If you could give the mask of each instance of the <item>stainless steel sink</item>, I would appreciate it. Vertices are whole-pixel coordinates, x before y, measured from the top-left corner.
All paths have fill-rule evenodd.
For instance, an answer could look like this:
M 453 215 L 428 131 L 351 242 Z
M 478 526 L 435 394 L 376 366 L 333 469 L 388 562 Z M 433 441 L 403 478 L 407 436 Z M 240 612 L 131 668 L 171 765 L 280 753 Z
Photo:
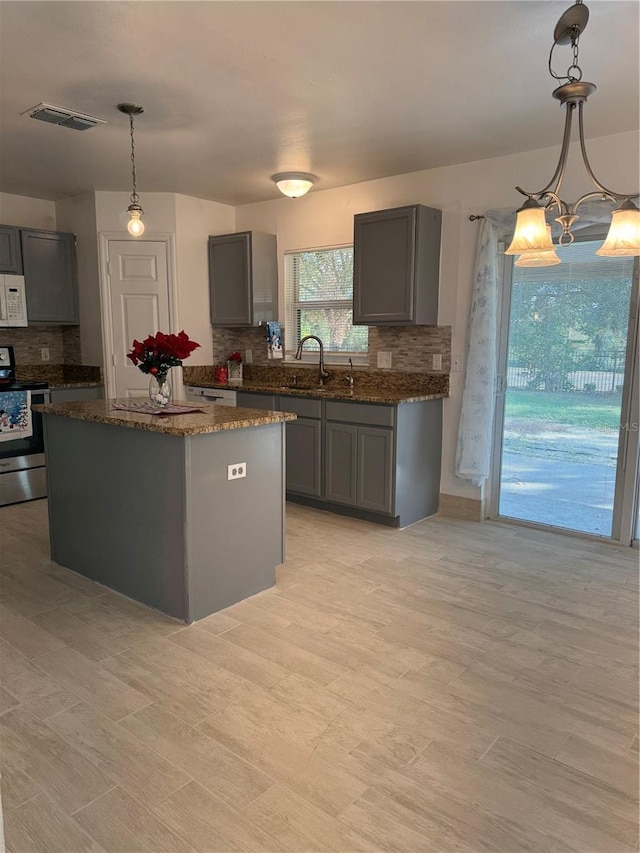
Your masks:
M 333 389 L 325 388 L 321 386 L 315 387 L 305 387 L 295 385 L 297 386 L 280 386 L 279 390 L 284 392 L 289 391 L 295 391 L 308 394 L 312 396 L 332 393 Z

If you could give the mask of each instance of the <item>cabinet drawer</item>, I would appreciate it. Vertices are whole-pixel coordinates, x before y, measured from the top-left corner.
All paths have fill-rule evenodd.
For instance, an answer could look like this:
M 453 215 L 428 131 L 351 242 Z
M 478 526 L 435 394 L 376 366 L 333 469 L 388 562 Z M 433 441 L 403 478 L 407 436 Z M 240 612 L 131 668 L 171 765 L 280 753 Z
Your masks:
M 289 412 L 304 417 L 320 419 L 322 414 L 322 402 L 315 399 L 279 396 L 279 410 L 283 412 Z
M 239 391 L 237 392 L 237 406 L 240 407 L 254 409 L 262 409 L 272 411 L 277 411 L 277 396 L 260 393 Z
M 394 406 L 373 404 L 332 401 L 326 401 L 326 420 L 392 427 L 394 423 Z

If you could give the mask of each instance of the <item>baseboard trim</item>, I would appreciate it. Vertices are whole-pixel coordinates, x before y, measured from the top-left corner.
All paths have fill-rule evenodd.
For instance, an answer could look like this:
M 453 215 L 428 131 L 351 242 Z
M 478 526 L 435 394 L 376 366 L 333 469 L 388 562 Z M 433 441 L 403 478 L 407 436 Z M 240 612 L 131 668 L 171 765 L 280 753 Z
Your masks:
M 289 492 L 285 495 L 287 501 L 340 515 L 380 524 L 386 526 L 399 528 L 400 522 L 399 517 L 389 516 L 355 507 L 350 506 Z
M 439 515 L 473 521 L 482 521 L 486 520 L 486 512 L 484 499 L 474 499 L 450 494 L 440 493 L 438 511 Z

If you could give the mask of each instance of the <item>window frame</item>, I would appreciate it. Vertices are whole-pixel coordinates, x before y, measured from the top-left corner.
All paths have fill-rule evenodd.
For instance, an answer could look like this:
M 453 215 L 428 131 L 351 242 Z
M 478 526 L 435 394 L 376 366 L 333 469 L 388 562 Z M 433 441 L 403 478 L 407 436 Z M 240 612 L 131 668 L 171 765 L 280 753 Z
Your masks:
M 284 364 L 299 365 L 303 363 L 310 363 L 317 364 L 318 358 L 318 350 L 303 350 L 302 359 L 298 360 L 294 358 L 297 347 L 299 333 L 295 319 L 300 310 L 309 309 L 328 309 L 335 308 L 349 310 L 353 321 L 353 298 L 342 300 L 336 300 L 300 301 L 295 299 L 296 284 L 289 281 L 289 266 L 288 257 L 308 253 L 326 252 L 336 250 L 349 249 L 353 250 L 353 242 L 348 243 L 284 250 L 284 273 L 285 283 L 284 292 L 285 324 L 284 333 L 285 341 Z M 368 366 L 368 326 L 367 331 L 367 346 L 365 350 L 359 351 L 337 351 L 324 349 L 324 360 L 326 364 L 346 365 L 351 361 L 354 366 Z M 293 334 L 287 334 L 288 330 L 292 330 Z

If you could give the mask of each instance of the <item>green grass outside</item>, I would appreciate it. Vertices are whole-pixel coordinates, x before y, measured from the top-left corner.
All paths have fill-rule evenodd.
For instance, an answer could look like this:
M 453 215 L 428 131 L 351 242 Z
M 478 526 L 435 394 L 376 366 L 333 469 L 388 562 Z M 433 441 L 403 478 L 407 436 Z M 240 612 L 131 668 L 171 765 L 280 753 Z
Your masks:
M 509 420 L 526 421 L 539 421 L 551 424 L 564 424 L 596 430 L 619 430 L 621 395 L 602 395 L 582 393 L 533 391 L 508 389 L 506 396 L 505 418 Z

